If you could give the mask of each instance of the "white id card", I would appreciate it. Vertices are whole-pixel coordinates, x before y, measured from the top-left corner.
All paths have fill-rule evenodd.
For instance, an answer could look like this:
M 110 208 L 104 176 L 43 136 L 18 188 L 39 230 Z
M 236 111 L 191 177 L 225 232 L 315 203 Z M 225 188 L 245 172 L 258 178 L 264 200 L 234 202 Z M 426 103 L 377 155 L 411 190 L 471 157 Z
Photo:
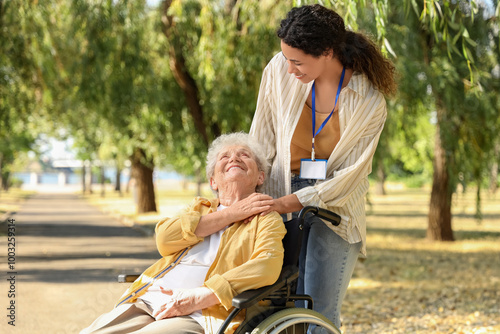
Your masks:
M 323 159 L 318 159 L 314 160 L 308 159 L 301 159 L 300 178 L 307 179 L 318 179 L 322 180 L 326 179 L 327 160 Z

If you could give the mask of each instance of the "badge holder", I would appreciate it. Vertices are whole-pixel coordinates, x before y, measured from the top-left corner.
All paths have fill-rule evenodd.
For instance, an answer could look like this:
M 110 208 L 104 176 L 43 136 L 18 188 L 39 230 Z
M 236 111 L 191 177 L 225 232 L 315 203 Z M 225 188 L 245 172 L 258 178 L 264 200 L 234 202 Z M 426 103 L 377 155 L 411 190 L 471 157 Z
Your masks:
M 315 179 L 322 180 L 326 179 L 327 163 L 327 159 L 318 159 L 314 160 L 310 159 L 301 159 L 300 178 L 305 179 Z

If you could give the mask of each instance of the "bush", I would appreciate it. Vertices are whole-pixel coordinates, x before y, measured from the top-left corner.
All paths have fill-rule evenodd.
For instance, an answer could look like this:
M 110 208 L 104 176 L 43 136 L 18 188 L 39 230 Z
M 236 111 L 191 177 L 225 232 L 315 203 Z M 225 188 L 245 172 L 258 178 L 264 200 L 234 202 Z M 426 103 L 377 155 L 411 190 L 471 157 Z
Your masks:
M 403 179 L 402 180 L 404 184 L 405 184 L 407 188 L 413 188 L 413 189 L 417 188 L 421 188 L 426 185 L 429 181 L 428 178 L 421 174 L 417 174 L 415 175 L 409 176 Z
M 17 188 L 21 188 L 23 181 L 21 179 L 14 177 L 13 177 L 9 179 L 9 187 Z

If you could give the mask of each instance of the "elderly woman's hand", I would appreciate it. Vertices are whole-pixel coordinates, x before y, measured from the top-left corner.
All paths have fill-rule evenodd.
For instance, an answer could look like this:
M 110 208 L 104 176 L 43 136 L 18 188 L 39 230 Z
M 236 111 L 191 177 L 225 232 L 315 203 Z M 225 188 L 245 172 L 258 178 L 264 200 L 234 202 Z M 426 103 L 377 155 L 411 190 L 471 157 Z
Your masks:
M 220 302 L 214 293 L 206 287 L 199 287 L 192 289 L 167 289 L 161 288 L 162 293 L 169 297 L 164 305 L 157 309 L 153 310 L 153 317 L 158 320 L 180 316 L 188 315 L 194 312 L 220 303 Z

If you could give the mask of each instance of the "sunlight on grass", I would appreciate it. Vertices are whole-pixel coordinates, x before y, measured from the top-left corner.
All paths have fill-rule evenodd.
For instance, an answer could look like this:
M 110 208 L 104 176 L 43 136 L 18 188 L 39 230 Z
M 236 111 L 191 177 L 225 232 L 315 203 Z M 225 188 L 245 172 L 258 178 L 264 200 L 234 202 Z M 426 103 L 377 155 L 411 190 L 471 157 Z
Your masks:
M 378 196 L 370 192 L 367 208 L 367 242 L 368 258 L 357 263 L 342 310 L 343 318 L 343 330 L 349 333 L 500 333 L 500 305 L 500 264 L 500 199 L 486 193 L 482 195 L 482 206 L 483 220 L 479 223 L 475 218 L 475 196 L 473 192 L 455 195 L 453 199 L 453 219 L 452 224 L 456 242 L 438 242 L 426 240 L 427 218 L 430 195 L 429 190 L 394 187 L 389 189 L 387 196 Z
M 386 196 L 375 195 L 372 190 L 368 195 L 367 207 L 367 226 L 371 227 L 384 226 L 384 228 L 404 229 L 427 229 L 427 219 L 430 196 L 430 191 L 425 189 L 401 189 L 397 188 L 394 190 L 389 190 Z M 452 209 L 453 219 L 452 226 L 454 231 L 496 231 L 500 232 L 500 195 L 495 196 L 487 193 L 482 193 L 481 208 L 483 219 L 479 221 L 475 219 L 476 205 L 475 191 L 471 191 L 466 193 L 454 194 L 452 201 Z
M 373 289 L 378 288 L 382 286 L 382 282 L 372 280 L 367 278 L 354 278 L 350 280 L 349 289 L 353 290 L 356 289 Z
M 196 184 L 188 184 L 184 187 L 178 184 L 160 188 L 156 192 L 156 200 L 158 212 L 154 212 L 138 214 L 136 206 L 132 192 L 120 194 L 116 192 L 107 192 L 103 198 L 98 191 L 91 195 L 86 195 L 85 198 L 89 200 L 92 204 L 98 206 L 103 212 L 120 215 L 132 221 L 133 223 L 141 225 L 151 225 L 156 224 L 161 218 L 170 217 L 176 214 L 190 203 L 196 196 Z M 214 196 L 208 185 L 202 185 L 202 196 L 210 198 Z
M 487 236 L 481 237 L 477 240 L 458 240 L 454 242 L 444 242 L 430 241 L 423 239 L 426 235 L 423 233 L 417 233 L 414 238 L 406 236 L 385 234 L 373 232 L 368 235 L 368 248 L 375 247 L 380 249 L 403 250 L 417 250 L 436 251 L 459 252 L 457 253 L 480 252 L 489 250 L 493 251 L 500 252 L 500 244 L 498 240 L 500 233 L 497 233 L 496 236 L 488 237 Z
M 500 333 L 500 303 L 500 194 L 496 197 L 485 193 L 482 197 L 482 208 L 483 220 L 479 223 L 475 218 L 475 194 L 470 192 L 453 196 L 453 228 L 456 242 L 435 242 L 426 240 L 427 218 L 430 195 L 429 189 L 406 189 L 400 185 L 389 185 L 387 196 L 379 196 L 370 191 L 367 206 L 367 259 L 358 261 L 342 308 L 343 322 L 342 330 L 348 333 L 493 333 Z M 179 187 L 164 188 L 157 191 L 157 204 L 160 212 L 137 215 L 132 194 L 126 194 L 122 197 L 110 192 L 103 199 L 97 193 L 87 198 L 105 211 L 128 217 L 136 224 L 145 225 L 151 229 L 159 219 L 173 215 L 192 201 L 196 194 L 195 184 L 185 188 Z M 203 195 L 212 199 L 213 195 L 206 184 L 203 189 Z
M 26 199 L 34 193 L 29 191 L 25 191 L 15 188 L 11 188 L 8 192 L 0 191 L 0 216 L 7 212 L 17 211 L 24 201 Z

